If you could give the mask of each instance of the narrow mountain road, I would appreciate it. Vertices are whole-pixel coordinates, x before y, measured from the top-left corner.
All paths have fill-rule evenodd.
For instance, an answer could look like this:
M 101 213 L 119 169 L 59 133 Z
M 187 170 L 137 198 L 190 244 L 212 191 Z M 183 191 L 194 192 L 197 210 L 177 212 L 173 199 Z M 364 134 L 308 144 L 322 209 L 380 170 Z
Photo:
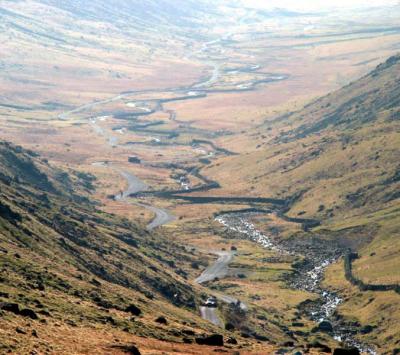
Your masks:
M 147 209 L 153 212 L 155 215 L 154 219 L 146 226 L 147 231 L 151 231 L 161 226 L 165 225 L 174 220 L 175 220 L 175 217 L 166 210 L 150 205 L 143 204 L 139 203 L 137 203 L 138 206 L 142 206 Z
M 148 190 L 148 185 L 146 184 L 140 179 L 134 175 L 129 172 L 113 167 L 106 163 L 102 162 L 100 163 L 95 163 L 95 165 L 105 167 L 111 167 L 121 175 L 127 182 L 127 186 L 125 190 L 121 190 L 119 194 L 115 195 L 114 198 L 117 201 L 127 201 L 131 195 L 146 191 Z M 169 212 L 163 209 L 153 206 L 146 204 L 134 202 L 135 205 L 140 206 L 154 213 L 155 215 L 154 219 L 147 225 L 146 229 L 150 231 L 154 230 L 154 229 L 170 222 L 176 218 L 169 213 Z M 118 143 L 114 139 L 114 137 L 108 136 L 102 128 L 97 124 L 97 120 L 93 119 L 91 123 L 96 133 L 107 138 L 110 145 L 114 146 Z M 116 144 L 112 144 L 113 141 Z
M 129 197 L 133 194 L 146 191 L 148 189 L 148 185 L 146 184 L 140 179 L 129 172 L 113 167 L 109 164 L 105 162 L 97 162 L 92 164 L 95 166 L 111 168 L 118 172 L 127 182 L 127 187 L 114 196 L 115 201 L 123 201 L 127 203 L 131 203 L 149 210 L 155 214 L 155 216 L 153 219 L 146 227 L 147 231 L 151 231 L 174 220 L 176 218 L 166 210 L 150 205 L 142 203 L 136 202 L 129 202 Z
M 120 194 L 116 195 L 115 198 L 117 200 L 123 200 L 127 199 L 130 195 L 141 192 L 145 191 L 149 188 L 148 187 L 144 182 L 132 174 L 128 172 L 118 169 L 116 169 L 120 174 L 127 182 L 128 186 L 125 190 L 120 192 Z
M 214 253 L 219 256 L 216 262 L 209 267 L 205 269 L 201 275 L 195 280 L 196 283 L 201 284 L 210 281 L 214 280 L 217 278 L 221 278 L 226 276 L 228 272 L 228 267 L 233 258 L 235 254 L 234 252 L 220 251 Z
M 216 310 L 218 309 L 215 307 L 200 306 L 200 314 L 202 318 L 212 323 L 213 324 L 222 328 L 224 325 L 220 318 L 218 316 Z
M 126 189 L 122 191 L 117 195 L 115 197 L 116 200 L 128 202 L 129 197 L 134 194 L 148 190 L 148 186 L 141 180 L 137 177 L 128 172 L 118 169 L 116 169 L 120 174 L 127 182 L 128 185 Z M 131 203 L 149 210 L 155 214 L 155 216 L 153 219 L 146 227 L 147 231 L 151 231 L 176 219 L 168 211 L 154 206 L 136 202 Z
M 229 269 L 229 265 L 232 261 L 235 255 L 235 252 L 222 251 L 218 251 L 213 253 L 219 256 L 217 260 L 210 266 L 205 269 L 202 273 L 195 281 L 198 285 L 199 284 L 212 281 L 216 279 L 225 277 L 228 273 Z M 217 313 L 217 309 L 216 305 L 212 306 L 204 305 L 200 307 L 200 314 L 202 318 L 222 328 L 224 325 L 220 318 L 218 317 Z M 243 303 L 237 299 L 231 296 L 222 294 L 213 293 L 213 295 L 216 299 L 229 304 L 239 304 L 242 310 L 247 310 L 247 306 Z

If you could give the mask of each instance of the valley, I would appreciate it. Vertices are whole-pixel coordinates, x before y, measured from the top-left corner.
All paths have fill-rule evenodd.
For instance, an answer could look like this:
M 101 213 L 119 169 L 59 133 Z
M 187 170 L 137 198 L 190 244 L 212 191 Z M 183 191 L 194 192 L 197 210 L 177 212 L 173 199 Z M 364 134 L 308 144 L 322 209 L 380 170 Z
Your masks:
M 0 246 L 5 288 L 0 300 L 50 310 L 39 324 L 27 324 L 2 310 L 2 352 L 29 353 L 31 344 L 40 353 L 69 353 L 63 334 L 75 344 L 74 353 L 127 353 L 137 346 L 142 354 L 197 354 L 221 351 L 233 354 L 331 353 L 336 347 L 356 348 L 362 354 L 390 354 L 400 348 L 399 243 L 398 172 L 399 126 L 399 29 L 397 25 L 400 7 L 365 8 L 358 13 L 288 13 L 283 10 L 263 11 L 222 2 L 220 6 L 189 3 L 178 9 L 165 0 L 165 8 L 151 2 L 159 17 L 143 16 L 142 7 L 134 1 L 124 4 L 125 15 L 96 0 L 84 15 L 71 4 L 62 6 L 52 1 L 33 1 L 24 11 L 21 4 L 10 2 L 0 8 L 1 18 L 9 25 L 0 33 L 7 55 L 1 62 L 0 139 L 23 147 L 3 145 L 1 153 L 1 216 Z M 50 268 L 59 276 L 43 288 L 52 290 L 51 307 L 43 289 L 29 286 L 28 268 L 47 267 L 34 272 L 39 281 Z M 25 166 L 29 162 L 47 175 L 55 188 L 47 189 L 48 203 Z M 18 338 L 12 334 L 14 329 L 39 328 L 39 342 Z M 31 49 L 48 54 L 22 60 L 20 51 L 32 37 Z M 46 12 L 60 21 L 39 23 L 38 18 Z M 13 225 L 8 212 L 19 210 L 22 219 Z M 212 334 L 224 337 L 223 344 L 205 339 Z M 40 248 L 25 242 L 33 232 Z M 53 249 L 61 260 L 46 262 Z M 24 190 L 29 191 L 31 206 L 23 201 Z M 49 329 L 52 325 L 61 328 L 56 337 Z M 50 37 L 44 34 L 47 27 L 57 29 Z M 10 163 L 8 149 L 16 155 Z M 370 285 L 390 285 L 384 290 Z M 175 13 L 182 13 L 181 21 L 176 21 Z M 11 281 L 18 280 L 23 293 Z M 63 170 L 70 178 L 63 182 Z

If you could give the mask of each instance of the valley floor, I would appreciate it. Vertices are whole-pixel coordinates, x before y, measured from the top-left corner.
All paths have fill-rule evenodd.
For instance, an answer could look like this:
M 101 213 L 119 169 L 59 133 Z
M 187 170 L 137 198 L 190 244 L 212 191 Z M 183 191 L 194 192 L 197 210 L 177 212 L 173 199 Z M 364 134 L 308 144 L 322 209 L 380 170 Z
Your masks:
M 125 62 L 118 67 L 123 77 L 138 74 L 139 83 L 110 81 L 110 88 L 98 89 L 101 76 L 93 79 L 78 97 L 54 93 L 55 108 L 48 110 L 41 103 L 54 92 L 31 94 L 35 109 L 11 108 L 8 102 L 0 103 L 1 137 L 35 151 L 54 166 L 95 177 L 85 195 L 97 200 L 100 210 L 118 216 L 117 234 L 127 235 L 130 227 L 121 218 L 136 222 L 144 245 L 127 270 L 118 258 L 130 256 L 118 242 L 110 242 L 111 257 L 102 249 L 92 249 L 87 255 L 94 260 L 105 260 L 128 275 L 140 270 L 140 282 L 159 282 L 158 275 L 170 283 L 156 296 L 157 306 L 152 310 L 149 294 L 117 290 L 125 296 L 145 305 L 146 315 L 136 323 L 122 310 L 92 304 L 93 299 L 77 300 L 79 294 L 68 295 L 86 312 L 94 312 L 92 322 L 75 317 L 73 323 L 64 323 L 61 306 L 53 306 L 60 316 L 55 320 L 43 314 L 39 321 L 22 319 L 5 312 L 0 325 L 3 348 L 15 353 L 83 353 L 126 354 L 133 344 L 144 354 L 203 354 L 221 351 L 233 354 L 261 354 L 295 352 L 322 353 L 341 346 L 355 347 L 367 354 L 389 354 L 392 349 L 399 348 L 400 300 L 398 290 L 366 290 L 349 282 L 343 261 L 350 249 L 360 253 L 352 262 L 352 273 L 366 284 L 399 284 L 398 261 L 398 197 L 384 203 L 385 209 L 343 207 L 339 174 L 328 178 L 334 193 L 325 193 L 322 179 L 334 160 L 343 169 L 338 145 L 350 146 L 357 137 L 356 129 L 341 137 L 332 131 L 295 141 L 291 135 L 306 129 L 291 118 L 312 98 L 325 94 L 366 73 L 384 58 L 395 53 L 400 34 L 389 27 L 377 30 L 371 23 L 355 33 L 344 33 L 345 21 L 338 23 L 338 33 L 327 26 L 301 39 L 305 18 L 293 19 L 287 34 L 265 30 L 272 24 L 268 18 L 260 21 L 250 13 L 236 13 L 226 29 L 204 34 L 207 40 L 193 39 L 175 47 L 176 57 L 138 63 L 134 69 Z M 386 166 L 393 165 L 393 153 L 398 147 L 395 123 L 368 126 L 372 138 L 348 149 L 351 158 L 377 144 L 384 130 L 393 148 L 385 148 L 376 153 L 382 164 L 371 175 L 370 185 Z M 225 348 L 196 344 L 196 337 L 218 332 L 224 336 Z M 175 281 L 186 298 L 192 289 L 196 307 L 190 309 L 190 300 L 178 304 L 168 288 Z M 4 233 L 0 247 L 21 254 L 20 245 L 11 243 Z M 385 271 L 372 270 L 368 267 L 372 253 L 378 253 L 377 268 L 385 262 Z M 19 302 L 34 302 L 29 297 L 47 298 L 37 290 L 28 296 L 16 296 Z M 80 90 L 62 81 L 58 85 L 59 93 Z M 1 296 L 6 303 L 9 294 L 13 297 L 18 291 L 10 284 Z M 352 186 L 347 195 L 353 199 L 357 177 L 347 172 Z M 114 279 L 100 278 L 108 287 L 107 296 L 113 295 Z M 98 229 L 114 238 L 112 228 L 105 221 Z M 20 268 L 18 260 L 9 261 L 5 252 L 4 265 Z M 157 311 L 164 314 L 169 324 L 156 322 Z M 141 268 L 151 262 L 151 277 Z M 313 183 L 319 187 L 311 192 L 312 173 L 318 176 Z M 163 254 L 156 254 L 158 237 Z M 395 256 L 389 257 L 386 249 L 391 247 Z M 320 156 L 325 159 L 316 163 L 312 158 Z M 115 50 L 122 56 L 125 49 L 119 47 Z M 6 98 L 14 100 L 11 88 Z M 149 261 L 157 256 L 157 264 Z M 87 181 L 78 173 L 78 180 Z M 327 110 L 331 103 L 321 105 Z

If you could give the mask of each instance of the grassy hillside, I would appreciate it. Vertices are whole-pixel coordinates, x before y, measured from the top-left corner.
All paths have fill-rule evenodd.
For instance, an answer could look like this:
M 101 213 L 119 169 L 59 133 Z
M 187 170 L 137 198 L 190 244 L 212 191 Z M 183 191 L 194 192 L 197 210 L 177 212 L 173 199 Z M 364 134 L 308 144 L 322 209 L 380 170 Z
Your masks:
M 288 215 L 295 216 L 320 219 L 324 228 L 341 229 L 359 226 L 368 226 L 368 231 L 359 236 L 360 241 L 367 243 L 371 241 L 372 236 L 380 235 L 392 248 L 386 252 L 387 258 L 394 261 L 393 248 L 399 247 L 395 232 L 399 227 L 399 168 L 398 153 L 400 146 L 400 105 L 399 98 L 400 56 L 391 58 L 368 75 L 336 92 L 315 101 L 298 111 L 285 116 L 266 120 L 265 124 L 249 134 L 251 140 L 243 143 L 247 145 L 248 152 L 241 156 L 234 156 L 221 160 L 204 171 L 209 175 L 215 177 L 227 192 L 288 198 L 296 196 Z M 392 275 L 392 282 L 400 281 L 400 275 Z M 228 140 L 224 143 L 230 147 L 237 143 Z
M 83 352 L 85 340 L 77 338 L 73 328 L 80 328 L 83 332 L 92 331 L 91 340 L 96 339 L 105 346 L 115 345 L 115 340 L 108 339 L 109 344 L 104 344 L 103 331 L 109 337 L 116 332 L 119 337 L 133 339 L 132 335 L 181 343 L 183 338 L 202 328 L 213 329 L 192 315 L 197 311 L 194 291 L 187 283 L 182 267 L 189 268 L 191 260 L 189 252 L 179 245 L 158 235 L 151 235 L 127 220 L 101 212 L 92 201 L 85 197 L 92 188 L 93 176 L 71 171 L 67 173 L 50 166 L 33 152 L 2 142 L 0 146 L 0 250 L 1 280 L 0 293 L 1 317 L 0 352 L 29 353 L 33 348 L 44 353 L 48 349 L 63 352 L 71 349 L 69 345 L 63 343 L 65 334 L 70 336 L 77 352 Z M 161 315 L 167 319 L 169 326 L 162 326 L 154 320 Z M 90 350 L 100 349 L 91 343 Z

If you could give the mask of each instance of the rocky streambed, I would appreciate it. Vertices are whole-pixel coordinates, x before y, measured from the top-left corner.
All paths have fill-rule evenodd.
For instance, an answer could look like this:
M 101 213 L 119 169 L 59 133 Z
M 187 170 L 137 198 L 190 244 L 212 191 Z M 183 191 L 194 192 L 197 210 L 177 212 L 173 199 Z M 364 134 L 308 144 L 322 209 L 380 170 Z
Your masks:
M 309 292 L 319 295 L 316 300 L 310 300 L 302 303 L 299 308 L 308 318 L 318 323 L 317 329 L 331 335 L 338 341 L 349 347 L 355 347 L 361 352 L 373 355 L 377 354 L 374 347 L 361 343 L 355 339 L 355 335 L 361 331 L 359 325 L 347 322 L 337 314 L 336 310 L 342 300 L 338 294 L 321 286 L 326 268 L 344 255 L 345 249 L 333 241 L 315 237 L 304 239 L 279 240 L 273 236 L 269 236 L 259 231 L 250 220 L 260 213 L 248 212 L 234 212 L 219 215 L 214 219 L 232 232 L 238 233 L 246 238 L 280 254 L 298 256 L 300 261 L 293 263 L 294 271 L 288 276 L 286 281 L 292 288 Z

